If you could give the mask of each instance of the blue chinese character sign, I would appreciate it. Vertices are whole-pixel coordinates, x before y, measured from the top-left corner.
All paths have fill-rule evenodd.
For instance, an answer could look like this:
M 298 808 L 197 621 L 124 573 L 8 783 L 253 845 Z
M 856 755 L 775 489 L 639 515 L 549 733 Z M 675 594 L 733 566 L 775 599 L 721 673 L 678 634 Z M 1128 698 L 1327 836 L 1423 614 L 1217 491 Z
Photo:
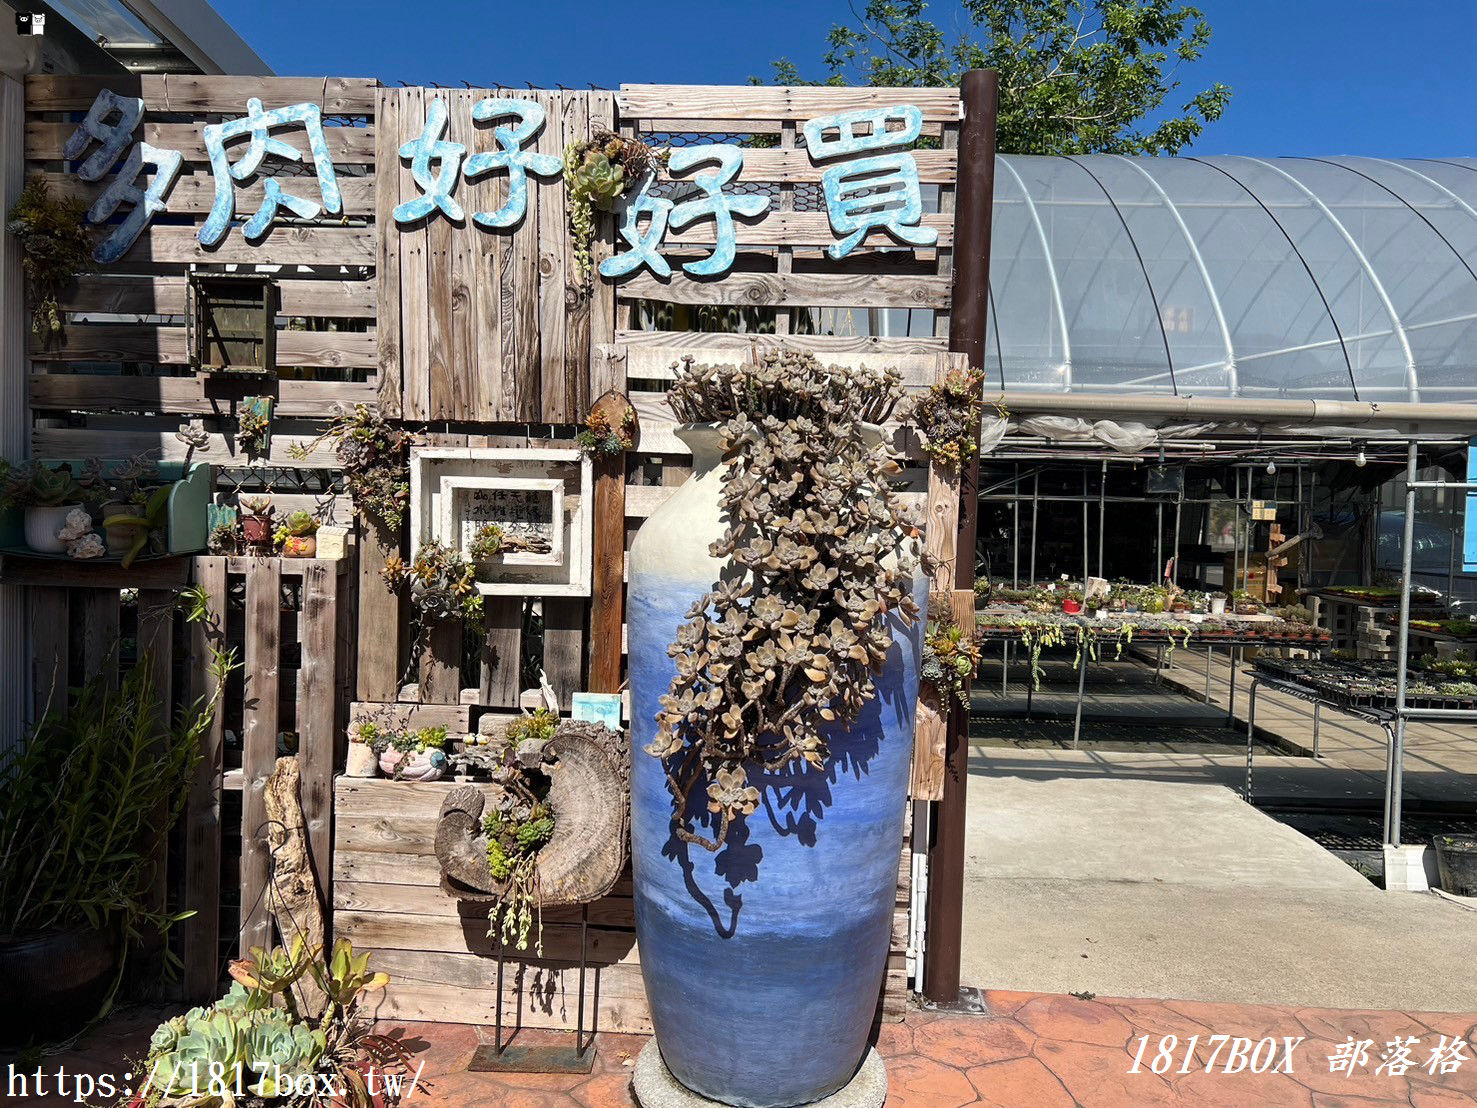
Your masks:
M 519 99 L 489 97 L 481 100 L 473 108 L 472 117 L 480 122 L 512 116 L 517 121 L 510 126 L 506 123 L 493 127 L 493 137 L 498 147 L 497 151 L 476 153 L 467 160 L 466 176 L 469 180 L 497 169 L 506 169 L 508 173 L 508 193 L 506 201 L 496 212 L 474 212 L 473 221 L 483 227 L 500 229 L 514 226 L 523 220 L 527 207 L 527 177 L 530 172 L 539 176 L 552 176 L 562 172 L 563 164 L 558 156 L 525 151 L 521 147 L 545 125 L 546 111 L 536 102 Z
M 444 100 L 437 98 L 429 101 L 426 122 L 421 135 L 399 147 L 399 156 L 410 161 L 412 177 L 422 194 L 395 207 L 392 215 L 397 223 L 411 223 L 425 218 L 438 210 L 453 222 L 461 223 L 465 217 L 461 206 L 452 195 L 466 150 L 465 145 L 444 140 L 447 123 L 447 107 Z M 438 166 L 434 176 L 430 167 L 433 162 Z
M 166 199 L 181 169 L 183 157 L 179 151 L 158 149 L 142 141 L 134 149 L 120 172 L 97 198 L 87 213 L 88 221 L 95 224 L 106 222 L 123 203 L 131 205 L 129 213 L 107 238 L 94 248 L 94 260 L 104 264 L 114 262 L 128 251 L 154 216 L 166 209 Z M 146 167 L 152 168 L 152 175 L 147 185 L 141 188 L 138 183 Z
M 247 101 L 247 116 L 223 123 L 204 126 L 203 137 L 214 180 L 215 191 L 212 209 L 197 235 L 201 245 L 212 246 L 224 239 L 235 212 L 234 183 L 256 176 L 268 154 L 291 163 L 304 161 L 300 149 L 272 136 L 271 131 L 287 127 L 300 127 L 306 132 L 312 162 L 319 184 L 322 211 L 334 216 L 342 214 L 342 200 L 323 128 L 321 107 L 310 102 L 264 111 L 261 100 L 254 97 Z M 264 235 L 281 208 L 302 219 L 313 219 L 320 213 L 320 203 L 285 192 L 276 176 L 263 179 L 264 198 L 262 204 L 242 228 L 245 238 L 256 239 Z M 248 138 L 246 152 L 232 165 L 225 145 L 244 135 Z
M 63 157 L 70 161 L 78 159 L 95 142 L 98 148 L 75 169 L 76 176 L 85 181 L 95 181 L 112 169 L 132 141 L 132 136 L 144 114 L 144 102 L 137 98 L 122 97 L 108 89 L 102 89 L 98 94 L 85 117 L 63 147 Z
M 898 241 L 911 246 L 931 246 L 937 242 L 938 230 L 921 226 L 922 198 L 916 162 L 909 148 L 921 133 L 922 111 L 914 105 L 899 105 L 886 108 L 860 110 L 811 119 L 802 128 L 810 158 L 817 163 L 843 158 L 850 159 L 825 169 L 822 180 L 829 221 L 834 232 L 845 237 L 827 249 L 831 257 L 840 260 L 856 248 L 873 228 L 884 230 Z M 894 152 L 866 157 L 855 156 L 880 149 Z

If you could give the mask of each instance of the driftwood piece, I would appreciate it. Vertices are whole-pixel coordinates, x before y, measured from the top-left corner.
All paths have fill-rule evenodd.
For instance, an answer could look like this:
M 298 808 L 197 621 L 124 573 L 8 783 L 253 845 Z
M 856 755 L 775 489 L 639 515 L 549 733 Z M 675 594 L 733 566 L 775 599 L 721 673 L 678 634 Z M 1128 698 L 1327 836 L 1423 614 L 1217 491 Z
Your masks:
M 284 945 L 301 935 L 309 950 L 321 947 L 325 937 L 324 914 L 318 886 L 312 870 L 308 847 L 306 822 L 300 800 L 300 771 L 296 755 L 277 758 L 273 772 L 266 779 L 264 799 L 268 819 L 266 834 L 272 865 L 268 894 L 268 905 Z M 324 998 L 311 981 L 305 977 L 301 983 L 304 1009 L 316 1016 L 322 1009 Z
M 539 887 L 544 908 L 584 904 L 603 898 L 613 888 L 625 865 L 628 850 L 629 770 L 626 737 L 597 723 L 564 720 L 544 751 L 550 786 L 547 800 L 554 814 L 554 834 L 538 853 Z M 437 828 L 435 847 L 446 893 L 478 904 L 503 900 L 507 887 L 492 876 L 487 859 L 487 837 L 481 825 L 489 794 L 501 787 L 495 784 L 467 785 L 452 790 L 444 800 Z

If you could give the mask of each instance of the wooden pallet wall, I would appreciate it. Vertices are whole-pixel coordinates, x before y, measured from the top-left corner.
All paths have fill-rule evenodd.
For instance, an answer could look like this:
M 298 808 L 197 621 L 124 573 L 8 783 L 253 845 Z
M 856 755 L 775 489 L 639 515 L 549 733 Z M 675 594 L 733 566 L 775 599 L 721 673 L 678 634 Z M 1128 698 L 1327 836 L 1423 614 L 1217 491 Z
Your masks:
M 289 448 L 309 443 L 333 403 L 374 402 L 379 362 L 374 274 L 377 261 L 374 206 L 376 82 L 363 78 L 253 78 L 119 75 L 107 77 L 32 76 L 26 79 L 26 170 L 44 175 L 54 192 L 92 201 L 112 177 L 91 184 L 77 179 L 61 150 L 101 88 L 144 99 L 145 115 L 133 138 L 182 152 L 185 164 L 166 205 L 125 256 L 78 280 L 61 301 L 68 318 L 64 341 L 53 344 L 31 335 L 29 400 L 35 416 L 32 451 L 42 457 L 124 456 L 151 448 L 176 461 L 190 449 L 176 434 L 187 423 L 210 434 L 208 447 L 193 456 L 220 466 L 246 465 L 233 443 L 237 408 L 244 395 L 274 394 L 276 427 L 269 464 L 297 464 Z M 267 109 L 311 101 L 324 111 L 325 135 L 345 205 L 342 219 L 280 220 L 259 241 L 247 242 L 239 226 L 261 202 L 262 176 L 236 186 L 236 220 L 217 247 L 200 246 L 196 235 L 211 206 L 214 188 L 201 133 L 205 123 L 244 116 L 248 97 L 259 97 Z M 189 370 L 186 346 L 186 275 L 192 267 L 219 270 L 267 266 L 279 280 L 278 374 L 269 382 L 201 377 Z M 316 179 L 311 172 L 281 179 L 284 191 L 316 198 Z M 303 130 L 283 129 L 279 137 L 306 151 Z M 332 452 L 319 450 L 311 461 L 331 466 Z M 245 143 L 227 146 L 234 162 Z M 263 175 L 276 171 L 269 157 Z

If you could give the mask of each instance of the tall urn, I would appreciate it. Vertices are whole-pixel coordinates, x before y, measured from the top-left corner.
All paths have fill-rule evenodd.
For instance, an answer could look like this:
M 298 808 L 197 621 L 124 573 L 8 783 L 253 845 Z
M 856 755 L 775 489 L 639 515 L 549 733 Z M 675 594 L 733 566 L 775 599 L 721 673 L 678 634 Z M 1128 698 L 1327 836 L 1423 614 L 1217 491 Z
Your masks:
M 637 937 L 658 1048 L 669 1072 L 690 1090 L 717 1102 L 760 1108 L 806 1104 L 847 1086 L 865 1057 L 890 944 L 912 747 L 923 623 L 893 620 L 894 644 L 876 681 L 878 691 L 849 730 L 834 729 L 825 768 L 793 769 L 750 777 L 763 794 L 757 810 L 731 828 L 717 853 L 682 841 L 674 834 L 672 802 L 662 762 L 642 749 L 655 737 L 655 717 L 676 669 L 667 652 L 693 603 L 713 587 L 727 567 L 708 552 L 726 528 L 718 504 L 724 475 L 716 426 L 692 425 L 678 431 L 693 452 L 694 474 L 644 523 L 630 551 L 628 620 L 632 745 L 632 858 Z M 926 580 L 917 572 L 913 589 L 921 607 L 926 598 Z M 705 783 L 693 790 L 689 812 L 701 810 Z

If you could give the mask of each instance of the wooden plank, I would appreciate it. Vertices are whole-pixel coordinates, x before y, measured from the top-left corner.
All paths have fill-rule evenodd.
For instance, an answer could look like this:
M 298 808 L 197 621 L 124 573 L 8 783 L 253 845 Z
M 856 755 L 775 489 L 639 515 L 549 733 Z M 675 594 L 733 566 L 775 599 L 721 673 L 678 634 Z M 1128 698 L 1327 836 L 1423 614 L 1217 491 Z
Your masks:
M 530 187 L 530 210 L 537 203 L 537 268 L 538 386 L 535 396 L 540 419 L 552 423 L 573 422 L 584 414 L 575 410 L 565 376 L 567 299 L 569 294 L 566 270 L 569 263 L 568 220 L 564 208 L 562 183 L 551 184 L 536 191 Z M 538 152 L 555 157 L 562 155 L 569 105 L 580 95 L 549 91 L 534 94 L 547 114 L 547 123 L 534 140 Z
M 137 639 L 138 665 L 146 667 L 154 703 L 161 723 L 174 719 L 174 690 L 173 683 L 175 594 L 169 590 L 141 589 L 137 595 Z M 169 810 L 167 801 L 160 801 L 151 824 L 156 836 L 149 847 L 156 852 L 157 861 L 143 895 L 143 906 L 146 911 L 161 912 L 167 907 L 170 878 L 168 859 Z M 153 989 L 163 986 L 164 946 L 163 935 L 146 928 L 139 941 L 130 971 L 139 981 L 147 981 Z
M 594 462 L 592 587 L 590 627 L 590 690 L 613 694 L 621 688 L 622 628 L 624 613 L 626 454 L 611 457 L 600 455 Z M 626 360 L 622 349 L 602 343 L 594 360 L 591 387 L 597 398 L 611 391 L 626 392 Z
M 741 179 L 746 182 L 785 182 L 795 184 L 819 183 L 826 169 L 835 162 L 812 162 L 807 149 L 775 147 L 764 149 L 744 149 Z M 957 170 L 957 151 L 944 149 L 911 151 L 921 183 L 948 183 L 954 180 Z
M 443 277 L 449 301 L 448 341 L 450 354 L 446 372 L 446 393 L 445 410 L 449 419 L 470 420 L 478 418 L 476 381 L 479 374 L 479 353 L 476 345 L 475 300 L 472 284 L 476 277 L 476 236 L 483 233 L 471 221 L 470 214 L 461 224 L 453 224 L 442 216 L 437 219 L 445 226 L 449 242 L 449 265 Z M 448 104 L 448 138 L 469 148 L 473 146 L 474 132 L 472 116 L 474 93 L 468 89 L 447 89 L 441 94 Z
M 456 954 L 395 950 L 375 953 L 371 966 L 389 973 L 393 981 L 411 981 L 417 984 L 449 985 L 480 992 L 495 991 L 497 960 L 470 954 Z M 510 958 L 505 967 L 504 989 L 511 995 L 523 984 L 526 999 L 535 989 L 553 995 L 556 1005 L 569 1008 L 568 1015 L 574 1017 L 577 1004 L 578 972 L 576 967 L 536 959 Z M 635 965 L 600 966 L 599 995 L 603 1001 L 609 998 L 644 999 L 640 968 Z M 594 973 L 597 967 L 591 967 L 586 980 L 587 1026 L 589 1022 L 589 1005 L 595 993 Z
M 543 660 L 545 677 L 558 696 L 560 708 L 567 711 L 572 707 L 572 693 L 585 690 L 585 631 L 586 601 L 582 598 L 565 598 L 547 597 L 542 600 L 544 624 L 544 643 Z
M 142 558 L 125 571 L 117 562 L 81 563 L 69 559 L 34 557 L 8 553 L 0 555 L 0 580 L 7 584 L 89 588 L 172 588 L 186 584 L 189 574 L 189 559 L 184 557 Z M 65 454 L 35 452 L 37 457 L 85 457 L 83 453 Z
M 400 884 L 371 880 L 349 879 L 336 881 L 334 891 L 334 906 L 338 909 L 366 912 L 384 912 L 443 917 L 455 914 L 457 902 L 439 886 L 440 868 L 433 855 L 421 859 L 425 872 L 425 880 L 416 884 Z M 589 923 L 593 926 L 628 930 L 634 928 L 634 907 L 631 897 L 605 897 L 589 906 Z M 544 924 L 579 925 L 580 909 L 575 907 L 545 910 Z M 434 823 L 427 830 L 434 835 Z
M 193 451 L 172 432 L 122 431 L 87 428 L 55 428 L 38 426 L 32 432 L 32 448 L 34 456 L 55 458 L 108 457 L 127 457 L 149 450 L 157 450 L 162 461 L 183 461 L 187 458 L 223 466 L 246 465 L 236 449 L 233 436 L 212 433 L 208 435 L 205 449 Z M 292 468 L 338 468 L 336 456 L 331 446 L 304 435 L 274 435 L 271 450 L 264 464 Z M 301 460 L 291 453 L 293 445 L 307 449 L 307 456 Z
M 932 355 L 945 349 L 945 341 L 931 336 L 915 338 L 888 338 L 876 336 L 830 336 L 790 335 L 781 340 L 774 337 L 739 334 L 704 333 L 697 339 L 689 332 L 643 331 L 623 329 L 615 332 L 614 343 L 627 348 L 627 377 L 631 379 L 672 379 L 674 361 L 684 353 L 713 351 L 712 357 L 722 357 L 728 360 L 756 349 L 762 351 L 773 346 L 783 346 L 812 351 L 827 364 L 850 365 L 866 364 L 846 357 L 855 354 L 883 354 L 890 364 L 905 374 L 915 366 L 919 383 L 932 380 L 923 374 L 931 371 L 933 362 L 921 359 L 915 361 L 907 355 Z
M 502 287 L 501 264 L 508 233 L 471 233 L 472 263 L 471 293 L 476 354 L 469 406 L 473 419 L 487 421 L 510 418 L 512 410 L 504 388 L 504 348 L 502 334 Z M 464 205 L 470 212 L 499 210 L 506 199 L 508 178 L 506 173 L 483 174 L 473 181 L 462 180 L 460 187 Z M 540 186 L 530 184 L 531 193 Z
M 240 876 L 240 949 L 272 946 L 272 923 L 266 900 L 271 864 L 265 836 L 265 782 L 275 766 L 279 726 L 280 560 L 262 559 L 253 562 L 246 576 L 245 615 L 245 698 L 243 706 L 243 774 Z
M 240 263 L 262 265 L 360 266 L 371 267 L 375 264 L 377 251 L 374 229 L 370 227 L 342 227 L 320 222 L 312 225 L 276 225 L 260 240 L 248 241 L 236 227 L 216 246 L 204 247 L 196 238 L 197 230 L 191 226 L 154 224 L 144 231 L 134 245 L 116 265 Z
M 485 596 L 483 620 L 485 635 L 481 658 L 480 703 L 498 707 L 515 707 L 519 704 L 521 654 L 523 626 L 523 598 L 515 596 Z
M 186 1000 L 202 1004 L 219 996 L 219 925 L 221 870 L 221 800 L 224 748 L 224 710 L 217 712 L 210 729 L 202 737 L 201 756 L 185 812 L 185 845 L 183 907 L 196 913 L 182 923 L 183 986 Z M 194 576 L 207 598 L 207 619 L 190 625 L 191 643 L 189 665 L 191 702 L 196 702 L 212 694 L 214 683 L 210 671 L 213 650 L 225 647 L 227 588 L 226 558 L 218 557 L 195 558 Z
M 384 1020 L 445 1022 L 451 1020 L 485 1026 L 493 1025 L 498 1001 L 494 992 L 468 989 L 460 986 L 398 983 L 380 994 L 383 998 L 373 1009 L 373 1017 Z M 653 1031 L 645 1001 L 622 998 L 607 998 L 602 995 L 599 1009 L 598 1028 L 602 1032 L 649 1035 Z M 546 1013 L 540 1005 L 526 1003 L 520 1006 L 510 987 L 502 1003 L 504 1027 L 553 1028 L 567 1030 L 574 1029 L 576 1006 L 568 1003 L 558 1012 Z M 593 997 L 594 987 L 592 974 L 590 989 Z M 587 1011 L 586 1020 L 591 1020 L 591 1013 Z
M 157 113 L 209 112 L 232 116 L 244 115 L 247 98 L 259 97 L 268 108 L 306 102 L 317 103 L 325 115 L 373 115 L 378 82 L 371 78 L 226 76 L 179 74 L 111 74 L 103 76 L 32 75 L 25 78 L 26 111 L 86 111 L 100 90 L 107 88 L 121 95 L 141 97 L 150 111 Z
M 430 228 L 423 222 L 416 225 L 394 227 L 399 234 L 402 403 L 403 418 L 414 421 L 427 420 L 430 410 L 430 342 L 428 264 Z M 404 88 L 397 91 L 400 134 L 402 139 L 419 134 L 425 123 L 424 89 Z M 418 193 L 408 165 L 397 156 L 381 172 L 392 172 L 399 165 L 398 197 L 407 200 Z M 382 216 L 387 230 L 392 226 L 392 220 Z
M 31 634 L 32 682 L 34 710 L 33 718 L 38 721 L 51 710 L 65 715 L 68 707 L 66 692 L 69 685 L 68 661 L 69 601 L 69 591 L 63 587 L 37 586 L 28 590 L 29 608 L 29 622 Z
M 262 384 L 236 378 L 188 376 L 125 376 L 114 373 L 35 373 L 28 378 L 32 408 L 39 411 L 92 411 L 161 412 L 223 416 L 234 419 L 241 398 L 262 393 Z M 274 417 L 322 417 L 333 404 L 374 404 L 376 396 L 375 385 L 367 382 L 275 380 Z
M 284 577 L 303 576 L 317 569 L 321 569 L 333 576 L 345 576 L 347 563 L 345 559 L 278 558 L 280 575 Z M 273 506 L 278 514 L 295 510 L 310 510 L 303 502 L 310 506 L 316 499 L 309 494 L 274 494 Z M 244 574 L 249 572 L 253 564 L 263 559 L 253 554 L 227 557 L 228 572 L 232 574 Z
M 167 194 L 166 209 L 172 215 L 203 215 L 211 210 L 214 200 L 214 181 L 209 174 L 180 175 Z M 269 174 L 236 186 L 235 199 L 236 211 L 248 215 L 258 209 L 264 201 L 266 179 L 274 178 L 285 192 L 316 201 L 320 193 L 310 176 L 305 186 L 302 178 L 292 175 L 276 177 Z M 374 213 L 374 178 L 339 176 L 339 182 L 344 216 L 360 218 Z M 89 206 L 99 197 L 111 176 L 98 183 L 85 182 L 70 173 L 41 171 L 53 195 L 59 198 L 77 198 Z
M 587 293 L 575 271 L 572 255 L 572 237 L 567 218 L 555 221 L 560 235 L 559 271 L 561 276 L 564 308 L 563 390 L 564 404 L 558 411 L 546 407 L 546 417 L 561 422 L 576 422 L 584 416 L 592 401 L 589 375 L 593 286 Z M 586 138 L 590 131 L 590 94 L 565 93 L 560 154 L 564 145 Z
M 389 949 L 487 955 L 495 955 L 498 943 L 487 935 L 488 916 L 484 907 L 464 903 L 450 905 L 442 916 L 386 912 L 364 912 L 345 909 L 335 911 L 335 932 L 352 937 L 356 947 L 378 951 Z M 634 931 L 592 927 L 588 929 L 588 956 L 591 964 L 637 964 Z M 555 961 L 573 961 L 579 958 L 581 941 L 579 924 L 546 924 L 543 929 L 544 958 Z
M 391 213 L 398 202 L 399 180 L 400 100 L 395 91 L 380 89 L 377 101 L 378 120 L 375 185 L 375 216 L 379 250 L 376 275 L 377 334 L 379 339 L 378 403 L 381 414 L 389 418 L 399 418 L 402 409 L 400 263 L 401 232 Z
M 733 304 L 742 306 L 870 308 L 874 307 L 939 308 L 948 306 L 951 288 L 947 277 L 874 273 L 863 274 L 775 273 L 730 273 L 721 282 L 697 280 L 675 271 L 669 279 L 659 279 L 644 270 L 616 285 L 617 297 L 623 300 L 644 299 L 686 304 Z
M 614 221 L 611 215 L 596 212 L 596 236 L 592 246 L 592 258 L 597 272 L 590 290 L 590 324 L 589 328 L 590 358 L 589 378 L 592 382 L 590 400 L 594 400 L 600 393 L 592 384 L 605 371 L 596 361 L 604 356 L 601 351 L 603 345 L 611 343 L 615 337 L 617 313 L 615 290 L 609 281 L 598 278 L 598 265 L 614 253 Z M 594 90 L 589 99 L 589 128 L 591 132 L 599 128 L 615 130 L 617 125 L 613 93 Z
M 67 311 L 117 314 L 182 315 L 186 312 L 186 279 L 182 277 L 87 274 L 78 277 L 59 298 L 60 306 Z M 279 297 L 279 315 L 283 317 L 374 318 L 377 313 L 375 284 L 368 280 L 340 279 L 336 276 L 321 279 L 301 278 L 279 278 L 277 282 Z
M 539 393 L 541 378 L 539 356 L 540 346 L 538 302 L 539 226 L 542 213 L 538 199 L 538 190 L 532 187 L 526 215 L 512 232 L 503 234 L 504 248 L 500 265 L 501 286 L 502 389 L 500 418 L 526 421 L 539 419 Z M 566 218 L 561 208 L 548 214 L 552 218 Z
M 458 617 L 435 620 L 422 632 L 422 649 L 419 659 L 419 688 L 422 701 L 429 704 L 449 704 L 458 702 L 460 695 L 460 677 L 463 637 L 463 624 Z
M 63 343 L 47 348 L 38 336 L 33 336 L 30 359 L 41 362 L 95 361 L 104 362 L 140 361 L 158 365 L 186 365 L 190 362 L 186 328 L 140 324 L 72 324 L 67 327 Z M 374 332 L 283 330 L 277 331 L 277 366 L 284 367 L 342 368 L 378 366 L 378 348 Z
M 134 136 L 158 148 L 181 152 L 187 166 L 207 167 L 209 161 L 202 136 L 202 123 L 162 123 L 146 118 Z M 373 166 L 376 160 L 376 127 L 371 124 L 366 126 L 334 126 L 324 128 L 325 143 L 336 170 L 349 165 Z M 28 161 L 58 162 L 63 160 L 62 149 L 76 129 L 76 123 L 44 121 L 33 116 L 27 120 L 25 131 L 25 156 Z M 300 129 L 296 140 L 290 132 L 283 131 L 284 140 L 305 147 Z M 368 179 L 337 174 L 340 186 Z M 240 114 L 244 114 L 244 100 L 239 107 Z M 230 146 L 234 158 L 237 148 Z
M 755 219 L 741 218 L 735 220 L 735 233 L 738 247 L 807 246 L 827 247 L 837 240 L 825 211 L 782 212 L 770 208 Z M 663 245 L 670 247 L 709 245 L 714 242 L 716 223 L 710 219 L 702 219 L 681 229 L 669 229 Z M 938 231 L 938 247 L 951 245 L 953 238 L 953 215 L 926 212 L 920 218 L 918 225 Z M 897 248 L 900 244 L 883 231 L 872 231 L 857 251 L 882 247 Z
M 737 122 L 760 120 L 804 122 L 817 116 L 875 108 L 881 105 L 906 104 L 918 107 L 926 121 L 934 123 L 955 122 L 961 117 L 958 89 L 812 86 L 717 86 L 650 84 L 622 84 L 616 98 L 622 117 L 643 119 L 669 117 Z
M 383 701 L 392 699 L 398 686 L 400 611 L 399 597 L 386 586 L 381 574 L 389 555 L 400 551 L 400 535 L 390 536 L 368 516 L 358 515 L 357 520 L 357 569 L 358 573 L 356 695 L 361 700 Z
M 300 623 L 301 659 L 298 671 L 296 713 L 301 774 L 300 794 L 314 870 L 325 906 L 333 903 L 331 889 L 332 815 L 332 786 L 339 735 L 336 674 L 338 657 L 338 578 L 326 563 L 318 562 L 304 572 Z
M 457 229 L 440 212 L 432 212 L 427 218 L 427 269 L 429 416 L 434 419 L 459 419 L 458 386 L 459 368 L 456 363 L 453 333 L 453 298 L 452 245 Z M 447 99 L 444 90 L 427 90 L 424 100 L 427 113 L 434 98 Z
M 118 589 L 90 588 L 76 592 L 81 604 L 81 675 L 84 682 L 104 676 L 110 686 L 116 687 L 118 678 L 119 609 L 120 599 Z

